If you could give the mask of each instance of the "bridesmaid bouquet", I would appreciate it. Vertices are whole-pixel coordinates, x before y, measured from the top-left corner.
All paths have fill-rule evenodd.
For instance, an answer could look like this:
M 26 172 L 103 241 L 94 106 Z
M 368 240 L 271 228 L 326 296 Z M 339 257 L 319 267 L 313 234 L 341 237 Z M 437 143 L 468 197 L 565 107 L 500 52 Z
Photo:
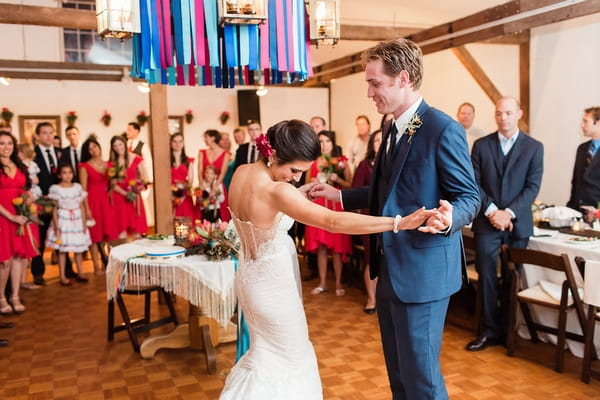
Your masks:
M 318 166 L 321 172 L 319 173 L 318 178 L 319 182 L 324 183 L 328 181 L 330 176 L 334 173 L 338 175 L 343 176 L 348 160 L 346 156 L 335 157 L 331 157 L 326 154 L 322 154 L 323 157 Z
M 12 204 L 13 204 L 18 215 L 25 216 L 28 220 L 28 222 L 33 222 L 38 224 L 42 224 L 38 217 L 38 206 L 27 192 L 25 192 L 20 196 L 16 197 L 12 199 Z M 19 225 L 17 232 L 17 236 L 24 236 L 24 225 Z
M 50 214 L 52 213 L 54 208 L 54 204 L 53 200 L 52 200 L 46 196 L 42 196 L 35 200 L 35 202 L 38 206 L 40 213 L 45 214 Z
M 125 176 L 125 170 L 124 166 L 116 165 L 107 169 L 107 175 L 112 185 L 116 181 L 118 181 L 122 180 Z
M 126 197 L 127 201 L 132 202 L 134 202 L 137 198 L 140 193 L 147 188 L 147 183 L 142 180 L 138 179 L 132 179 L 128 181 L 128 185 Z
M 173 205 L 176 206 L 180 205 L 183 201 L 185 197 L 190 191 L 190 187 L 187 183 L 177 182 L 171 185 L 171 192 Z

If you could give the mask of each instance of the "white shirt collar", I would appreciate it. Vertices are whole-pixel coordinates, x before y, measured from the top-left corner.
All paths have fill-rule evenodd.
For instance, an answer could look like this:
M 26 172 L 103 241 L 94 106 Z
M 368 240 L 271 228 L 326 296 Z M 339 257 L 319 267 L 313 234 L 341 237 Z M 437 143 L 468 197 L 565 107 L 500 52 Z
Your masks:
M 423 99 L 421 95 L 417 100 L 394 121 L 396 125 L 398 133 L 403 134 L 406 129 L 406 127 L 411 119 L 418 109 L 421 104 Z M 401 136 L 399 134 L 398 138 Z

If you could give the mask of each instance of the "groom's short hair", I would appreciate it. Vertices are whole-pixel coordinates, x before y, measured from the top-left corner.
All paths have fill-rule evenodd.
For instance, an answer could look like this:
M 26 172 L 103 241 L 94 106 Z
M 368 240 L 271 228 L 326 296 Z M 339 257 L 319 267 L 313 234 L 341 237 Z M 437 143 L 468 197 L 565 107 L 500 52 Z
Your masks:
M 401 38 L 382 42 L 377 45 L 364 51 L 361 57 L 364 65 L 371 61 L 380 60 L 382 61 L 385 73 L 390 76 L 395 77 L 403 70 L 408 72 L 412 85 L 415 90 L 419 89 L 422 82 L 423 72 L 422 50 L 417 44 L 407 39 Z

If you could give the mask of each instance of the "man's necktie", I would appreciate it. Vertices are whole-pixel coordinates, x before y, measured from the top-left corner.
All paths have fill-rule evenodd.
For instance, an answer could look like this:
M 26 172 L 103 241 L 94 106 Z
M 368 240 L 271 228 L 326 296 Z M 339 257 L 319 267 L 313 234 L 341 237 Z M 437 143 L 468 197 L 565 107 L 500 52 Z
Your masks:
M 255 146 L 256 145 L 252 144 L 250 146 L 251 150 L 250 151 L 249 163 L 254 163 L 256 159 L 255 158 Z
M 386 165 L 390 163 L 392 156 L 397 140 L 398 129 L 395 123 L 393 123 L 392 126 L 389 136 L 389 141 L 385 159 L 386 161 L 385 163 Z
M 73 157 L 72 158 L 73 165 L 74 171 L 75 176 L 77 176 L 77 172 L 79 161 L 76 148 L 74 148 L 72 152 Z
M 56 168 L 56 165 L 52 156 L 50 149 L 46 149 L 47 156 L 50 169 L 49 173 L 53 174 Z

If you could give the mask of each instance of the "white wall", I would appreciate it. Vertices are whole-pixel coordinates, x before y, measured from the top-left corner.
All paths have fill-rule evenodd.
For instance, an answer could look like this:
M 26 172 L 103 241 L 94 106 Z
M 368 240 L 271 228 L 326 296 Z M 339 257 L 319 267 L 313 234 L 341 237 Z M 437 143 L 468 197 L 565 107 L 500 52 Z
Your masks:
M 569 198 L 573 165 L 577 146 L 585 140 L 580 129 L 580 122 L 585 108 L 600 105 L 600 55 L 598 41 L 600 37 L 600 13 L 538 28 L 532 31 L 531 56 L 531 129 L 537 139 L 543 141 L 545 153 L 544 174 L 541 192 L 539 198 L 546 202 L 564 206 Z

